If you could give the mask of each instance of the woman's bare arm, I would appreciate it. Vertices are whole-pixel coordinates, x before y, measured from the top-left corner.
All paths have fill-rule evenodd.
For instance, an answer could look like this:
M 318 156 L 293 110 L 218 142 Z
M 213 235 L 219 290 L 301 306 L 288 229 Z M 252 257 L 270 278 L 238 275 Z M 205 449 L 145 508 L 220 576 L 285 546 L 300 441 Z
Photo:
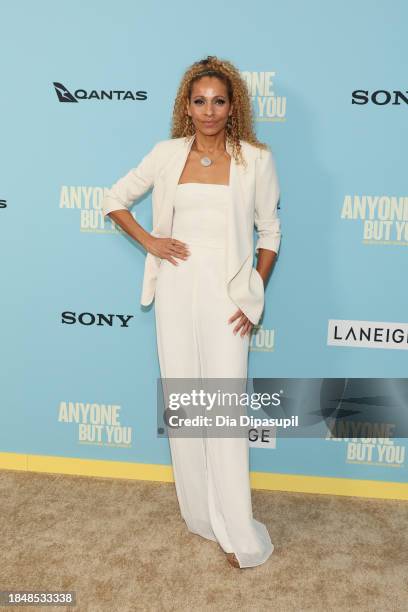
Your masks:
M 275 261 L 277 256 L 276 252 L 272 250 L 263 248 L 259 248 L 256 268 L 262 278 L 264 282 L 265 288 L 268 280 Z

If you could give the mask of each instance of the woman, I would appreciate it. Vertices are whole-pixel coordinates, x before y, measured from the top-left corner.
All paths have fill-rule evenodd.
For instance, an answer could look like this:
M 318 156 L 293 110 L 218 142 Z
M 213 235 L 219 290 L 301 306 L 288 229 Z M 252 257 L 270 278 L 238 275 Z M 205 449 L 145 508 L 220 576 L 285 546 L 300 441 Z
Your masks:
M 229 62 L 210 56 L 188 68 L 181 81 L 174 104 L 172 138 L 157 143 L 138 165 L 106 191 L 102 206 L 104 215 L 108 215 L 147 250 L 141 304 L 148 305 L 154 297 L 158 355 L 162 379 L 178 378 L 195 379 L 223 378 L 246 379 L 250 336 L 254 324 L 258 323 L 264 307 L 264 288 L 279 248 L 281 235 L 277 207 L 279 188 L 273 156 L 267 146 L 256 139 L 253 129 L 249 92 L 237 69 Z M 252 567 L 264 563 L 274 551 L 266 526 L 253 518 L 249 477 L 249 452 L 248 437 L 218 438 L 177 438 L 169 436 L 176 490 L 181 513 L 190 531 L 218 542 L 226 554 L 228 562 L 235 567 Z M 149 233 L 137 223 L 128 210 L 134 201 L 153 186 L 153 231 Z M 257 267 L 253 268 L 253 237 L 254 223 L 257 230 Z

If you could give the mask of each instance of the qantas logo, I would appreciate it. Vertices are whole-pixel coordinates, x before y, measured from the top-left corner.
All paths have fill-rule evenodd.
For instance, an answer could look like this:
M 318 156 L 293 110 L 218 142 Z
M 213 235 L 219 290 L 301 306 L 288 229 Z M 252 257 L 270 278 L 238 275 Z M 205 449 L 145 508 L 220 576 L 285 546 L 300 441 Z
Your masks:
M 108 101 L 117 100 L 130 100 L 134 101 L 139 100 L 147 100 L 147 91 L 137 91 L 135 92 L 127 90 L 102 90 L 98 91 L 94 90 L 88 91 L 84 89 L 78 89 L 71 93 L 62 83 L 54 82 L 53 83 L 59 102 L 77 103 L 81 100 L 94 100 L 103 101 L 110 100 Z

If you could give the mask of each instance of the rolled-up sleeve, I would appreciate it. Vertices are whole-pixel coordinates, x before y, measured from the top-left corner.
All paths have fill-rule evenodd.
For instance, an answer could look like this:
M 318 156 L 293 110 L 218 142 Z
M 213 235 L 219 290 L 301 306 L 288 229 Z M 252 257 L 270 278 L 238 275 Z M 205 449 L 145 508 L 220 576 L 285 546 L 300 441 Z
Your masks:
M 104 216 L 116 210 L 129 209 L 135 200 L 139 198 L 153 186 L 155 174 L 155 154 L 159 143 L 157 143 L 149 153 L 147 153 L 136 167 L 131 169 L 127 174 L 117 180 L 109 189 L 105 189 L 102 204 L 102 211 Z
M 277 254 L 279 250 L 281 238 L 281 227 L 277 207 L 280 195 L 280 190 L 275 161 L 271 151 L 262 149 L 259 157 L 256 161 L 257 166 L 256 171 L 255 215 L 254 219 L 258 237 L 255 248 L 257 256 L 260 248 L 271 250 Z

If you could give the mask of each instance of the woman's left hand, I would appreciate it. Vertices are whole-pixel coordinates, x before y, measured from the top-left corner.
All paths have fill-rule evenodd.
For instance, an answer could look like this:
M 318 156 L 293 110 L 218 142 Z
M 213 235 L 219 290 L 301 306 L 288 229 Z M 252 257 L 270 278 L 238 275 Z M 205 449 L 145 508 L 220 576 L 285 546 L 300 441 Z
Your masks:
M 242 338 L 246 333 L 250 334 L 253 328 L 253 324 L 239 308 L 228 320 L 229 325 L 230 324 L 238 319 L 238 324 L 234 327 L 233 332 L 235 334 L 241 329 L 241 334 Z

